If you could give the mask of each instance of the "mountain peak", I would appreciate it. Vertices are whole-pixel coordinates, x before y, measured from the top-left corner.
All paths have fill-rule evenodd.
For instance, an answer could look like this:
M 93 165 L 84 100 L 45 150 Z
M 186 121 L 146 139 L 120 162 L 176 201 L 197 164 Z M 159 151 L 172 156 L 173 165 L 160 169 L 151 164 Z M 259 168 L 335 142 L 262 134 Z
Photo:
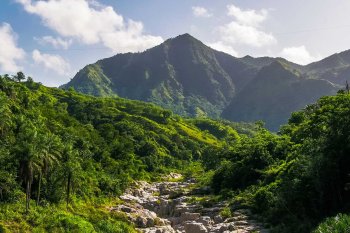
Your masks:
M 173 40 L 191 40 L 195 39 L 193 40 L 199 40 L 197 39 L 188 33 L 183 33 L 185 34 L 181 34 L 175 37 Z
M 196 43 L 203 44 L 202 42 L 188 33 L 185 33 L 169 39 L 164 42 L 166 44 L 170 43 L 175 44 L 179 44 Z

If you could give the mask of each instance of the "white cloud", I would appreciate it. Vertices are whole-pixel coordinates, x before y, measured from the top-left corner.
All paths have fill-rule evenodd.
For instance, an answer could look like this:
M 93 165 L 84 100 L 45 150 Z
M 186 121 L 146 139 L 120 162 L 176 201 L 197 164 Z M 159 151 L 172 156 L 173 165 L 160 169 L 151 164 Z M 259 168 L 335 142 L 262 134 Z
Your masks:
M 265 21 L 268 16 L 268 11 L 265 9 L 260 10 L 259 12 L 255 10 L 243 10 L 239 8 L 232 4 L 227 6 L 229 16 L 233 16 L 236 18 L 237 22 L 243 25 L 252 26 L 258 26 L 264 21 Z
M 276 43 L 276 40 L 272 34 L 266 33 L 252 26 L 245 25 L 237 23 L 238 22 L 233 21 L 223 26 L 219 27 L 219 32 L 221 36 L 221 40 L 227 43 L 232 44 L 244 44 L 249 45 L 255 47 L 262 47 L 268 45 L 270 45 Z
M 28 0 L 15 0 L 23 5 L 25 10 L 32 14 L 38 15 L 46 26 L 55 31 L 64 37 L 73 38 L 85 44 L 94 44 L 101 43 L 115 52 L 134 52 L 143 50 L 154 46 L 164 41 L 161 37 L 149 35 L 145 35 L 142 22 L 137 22 L 130 20 L 126 22 L 123 17 L 115 12 L 112 6 L 104 6 L 94 1 L 84 0 L 40 0 L 36 1 Z
M 278 42 L 276 39 L 271 33 L 264 32 L 262 28 L 262 23 L 267 19 L 269 15 L 269 11 L 265 9 L 262 9 L 258 11 L 250 9 L 246 10 L 243 10 L 236 6 L 232 4 L 227 6 L 227 15 L 232 17 L 233 15 L 234 20 L 223 25 L 217 27 L 215 31 L 218 32 L 219 38 L 214 44 L 215 48 L 220 50 L 225 51 L 231 54 L 238 54 L 233 50 L 234 45 L 245 45 L 254 47 L 259 48 L 272 45 Z
M 192 6 L 192 11 L 194 16 L 197 17 L 203 17 L 207 18 L 212 17 L 212 14 L 210 13 L 209 12 L 206 8 L 198 6 L 194 6 L 193 8 Z
M 224 43 L 220 41 L 213 43 L 208 43 L 207 45 L 212 48 L 219 51 L 224 52 L 236 57 L 238 56 L 238 54 L 234 49 L 233 47 Z
M 308 51 L 304 45 L 301 46 L 284 48 L 281 53 L 281 56 L 290 61 L 294 62 L 298 64 L 305 65 L 310 63 L 321 59 L 321 57 L 319 56 L 312 56 L 309 51 Z
M 25 55 L 25 54 L 24 50 L 18 47 L 17 46 L 16 41 L 17 37 L 15 33 L 13 31 L 10 25 L 6 23 L 2 23 L 1 25 L 0 23 L 0 39 L 1 43 L 0 50 L 0 68 L 1 72 L 16 72 L 18 71 L 22 68 L 18 66 L 17 61 L 24 59 Z
M 55 38 L 51 36 L 45 36 L 41 38 L 33 38 L 36 40 L 41 44 L 49 44 L 53 46 L 54 48 L 59 49 L 59 48 L 68 49 L 69 47 L 73 42 L 73 40 L 71 39 L 63 39 L 59 37 Z
M 36 64 L 41 64 L 45 66 L 46 68 L 54 71 L 61 75 L 67 74 L 69 72 L 70 68 L 69 63 L 65 61 L 62 57 L 58 55 L 46 54 L 39 52 L 41 51 L 35 50 L 32 53 L 32 57 Z

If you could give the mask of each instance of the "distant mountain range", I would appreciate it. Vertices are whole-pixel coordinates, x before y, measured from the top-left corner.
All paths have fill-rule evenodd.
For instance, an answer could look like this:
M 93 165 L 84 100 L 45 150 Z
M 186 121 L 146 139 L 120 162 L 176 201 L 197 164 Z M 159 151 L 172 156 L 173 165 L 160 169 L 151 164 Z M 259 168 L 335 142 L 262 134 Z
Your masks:
M 266 122 L 266 127 L 277 132 L 280 125 L 286 123 L 290 113 L 312 103 L 321 96 L 334 94 L 345 84 L 345 80 L 350 76 L 350 51 L 335 54 L 320 61 L 303 66 L 288 61 L 282 58 L 261 57 L 255 58 L 248 56 L 237 58 L 222 52 L 217 51 L 207 46 L 187 33 L 166 41 L 162 44 L 141 53 L 134 53 L 118 54 L 112 57 L 100 60 L 93 64 L 88 65 L 78 72 L 70 82 L 62 86 L 62 88 L 74 87 L 77 91 L 97 96 L 104 96 L 117 95 L 121 97 L 151 102 L 170 109 L 180 115 L 197 117 L 206 116 L 214 118 L 220 117 L 234 121 L 253 121 L 262 120 Z

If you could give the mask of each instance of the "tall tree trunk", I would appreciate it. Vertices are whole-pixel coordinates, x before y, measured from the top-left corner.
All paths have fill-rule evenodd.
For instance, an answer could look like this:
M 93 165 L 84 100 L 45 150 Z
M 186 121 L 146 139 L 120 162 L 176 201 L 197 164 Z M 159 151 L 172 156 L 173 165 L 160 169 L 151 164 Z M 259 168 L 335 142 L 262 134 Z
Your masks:
M 39 204 L 40 199 L 41 187 L 42 177 L 42 173 L 40 172 L 39 176 L 38 187 L 37 198 L 36 202 L 36 206 L 40 205 Z
M 71 180 L 71 172 L 69 172 L 67 180 L 67 191 L 66 202 L 66 206 L 68 207 L 70 195 Z
M 29 211 L 29 207 L 30 203 L 29 204 L 30 200 L 30 182 L 28 179 L 26 182 L 26 213 L 30 212 Z

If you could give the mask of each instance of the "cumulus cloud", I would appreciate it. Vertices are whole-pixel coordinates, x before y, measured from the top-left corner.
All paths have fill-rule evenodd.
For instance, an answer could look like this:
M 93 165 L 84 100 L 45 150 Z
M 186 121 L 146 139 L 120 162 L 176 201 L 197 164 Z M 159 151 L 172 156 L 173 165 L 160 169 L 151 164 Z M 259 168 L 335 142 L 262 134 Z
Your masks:
M 219 30 L 221 37 L 224 42 L 229 43 L 235 44 L 236 43 L 240 44 L 244 44 L 256 47 L 261 47 L 263 46 L 272 44 L 276 42 L 275 38 L 272 35 L 259 30 L 254 27 L 240 24 L 234 21 L 230 23 L 220 27 Z
M 143 50 L 156 45 L 164 41 L 161 37 L 144 34 L 144 28 L 142 22 L 136 22 L 131 20 L 125 21 L 123 17 L 115 12 L 112 6 L 104 6 L 94 1 L 82 0 L 40 0 L 36 1 L 28 0 L 15 0 L 23 5 L 24 9 L 29 13 L 38 15 L 46 26 L 60 34 L 61 36 L 75 39 L 85 44 L 94 44 L 101 43 L 115 52 L 134 52 Z
M 194 16 L 197 17 L 202 17 L 207 18 L 212 17 L 212 14 L 210 13 L 209 12 L 206 8 L 198 6 L 194 6 L 193 8 L 192 6 L 192 11 Z
M 271 45 L 276 43 L 277 41 L 273 35 L 262 30 L 262 24 L 268 17 L 269 13 L 267 9 L 262 9 L 258 11 L 249 9 L 247 10 L 243 10 L 236 6 L 232 4 L 227 6 L 227 15 L 234 18 L 234 19 L 227 23 L 218 27 L 217 31 L 219 35 L 219 40 L 215 43 L 222 45 L 226 47 L 235 45 L 240 44 L 259 48 Z
M 235 17 L 236 21 L 241 24 L 251 26 L 259 26 L 262 22 L 266 20 L 268 15 L 268 11 L 265 9 L 259 10 L 261 11 L 251 10 L 243 10 L 234 5 L 228 5 L 227 7 L 228 11 L 228 15 L 231 16 Z
M 0 70 L 3 72 L 16 72 L 18 71 L 22 68 L 18 66 L 17 62 L 25 58 L 25 53 L 23 49 L 19 48 L 16 43 L 17 37 L 15 33 L 13 31 L 10 25 L 6 23 L 2 23 L 1 25 L 0 23 L 0 39 L 1 43 L 0 50 Z
M 33 38 L 36 40 L 41 44 L 49 44 L 53 46 L 54 48 L 59 49 L 59 48 L 68 49 L 69 47 L 73 42 L 73 40 L 71 39 L 63 39 L 59 37 L 55 38 L 51 36 L 45 36 L 41 38 Z
M 259 12 L 254 10 L 243 10 L 239 8 L 234 5 L 228 5 L 227 7 L 229 16 L 232 16 L 236 19 L 225 25 L 219 27 L 219 30 L 222 40 L 227 43 L 233 43 L 244 44 L 249 45 L 255 47 L 260 47 L 276 43 L 276 40 L 273 35 L 265 32 L 260 29 L 262 23 L 267 19 L 268 15 L 268 11 L 265 9 L 260 10 Z
M 36 50 L 35 49 L 32 53 L 32 57 L 35 63 L 38 64 L 44 65 L 46 68 L 54 71 L 61 75 L 67 74 L 69 72 L 70 68 L 69 63 L 65 61 L 62 57 L 58 55 L 48 54 L 41 53 L 40 51 Z
M 238 56 L 238 54 L 234 49 L 233 47 L 224 43 L 220 41 L 213 43 L 208 43 L 207 45 L 212 48 L 218 51 L 224 52 L 236 57 Z
M 284 48 L 281 53 L 281 56 L 290 61 L 294 62 L 298 64 L 305 65 L 318 60 L 322 58 L 319 56 L 315 56 L 311 55 L 304 45 L 301 46 L 291 47 Z

